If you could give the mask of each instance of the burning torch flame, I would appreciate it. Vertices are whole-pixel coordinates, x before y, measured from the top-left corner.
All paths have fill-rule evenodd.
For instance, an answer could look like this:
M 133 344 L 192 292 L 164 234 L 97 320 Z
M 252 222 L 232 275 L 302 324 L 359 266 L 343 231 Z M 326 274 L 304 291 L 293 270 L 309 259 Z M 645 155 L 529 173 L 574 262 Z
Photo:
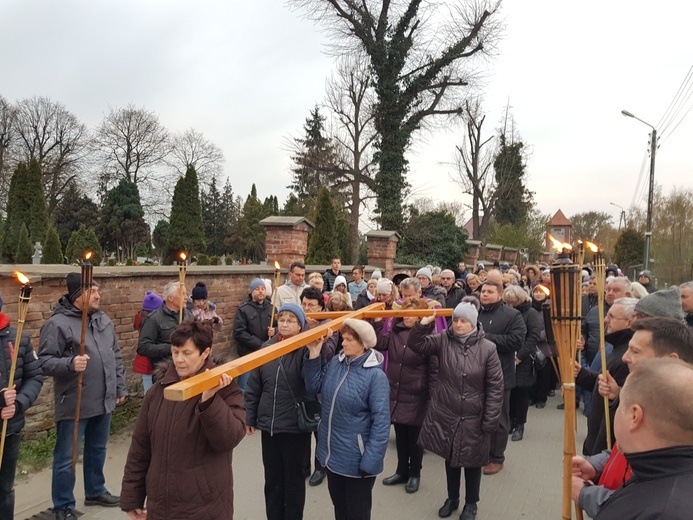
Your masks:
M 18 271 L 14 271 L 14 273 L 19 281 L 23 284 L 25 285 L 29 283 L 29 279 L 22 273 Z
M 179 258 L 183 261 L 185 261 L 187 257 L 186 253 L 182 252 L 181 252 L 179 256 Z
M 547 235 L 552 244 L 552 247 L 557 251 L 561 251 L 563 246 L 563 244 L 559 241 L 554 238 L 549 232 Z
M 596 253 L 599 251 L 599 247 L 595 244 L 591 242 L 587 241 L 586 244 L 589 249 L 594 253 Z
M 84 260 L 88 261 L 93 255 L 94 254 L 90 251 L 87 251 L 84 256 Z
M 274 265 L 275 269 L 278 270 L 280 269 L 280 265 L 278 261 L 275 260 Z
M 538 288 L 543 292 L 545 293 L 547 297 L 550 296 L 550 289 L 544 285 L 538 284 L 537 287 Z

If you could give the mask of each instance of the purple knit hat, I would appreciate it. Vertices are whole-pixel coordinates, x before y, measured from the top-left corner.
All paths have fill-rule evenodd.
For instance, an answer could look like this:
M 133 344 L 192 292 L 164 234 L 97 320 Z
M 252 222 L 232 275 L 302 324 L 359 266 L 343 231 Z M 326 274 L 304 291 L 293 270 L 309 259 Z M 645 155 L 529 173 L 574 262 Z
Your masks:
M 156 310 L 163 305 L 163 299 L 155 293 L 151 291 L 147 291 L 142 303 L 142 309 L 150 312 Z

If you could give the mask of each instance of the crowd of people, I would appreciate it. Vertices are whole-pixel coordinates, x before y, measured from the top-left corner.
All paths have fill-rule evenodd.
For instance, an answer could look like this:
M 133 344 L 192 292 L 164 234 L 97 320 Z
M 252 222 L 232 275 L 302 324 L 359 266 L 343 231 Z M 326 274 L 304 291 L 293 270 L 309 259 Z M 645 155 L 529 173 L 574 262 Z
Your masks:
M 302 519 L 307 487 L 326 483 L 336 520 L 370 519 L 376 479 L 382 472 L 392 425 L 398 462 L 394 472 L 381 480 L 383 486 L 402 486 L 407 494 L 419 492 L 424 450 L 443 458 L 447 488 L 437 515 L 445 519 L 461 508 L 460 520 L 474 520 L 478 514 L 482 476 L 503 472 L 508 440 L 518 442 L 531 433 L 529 407 L 543 408 L 561 385 L 549 316 L 550 270 L 545 266 L 477 265 L 472 273 L 463 262 L 453 270 L 427 266 L 386 278 L 377 270 L 367 281 L 363 266 L 354 266 L 349 277 L 336 257 L 326 272 L 308 274 L 300 261 L 290 265 L 287 282 L 273 289 L 269 280 L 254 278 L 234 317 L 232 331 L 240 357 L 327 323 L 326 334 L 235 379 L 221 374 L 216 386 L 185 402 L 164 400 L 164 388 L 226 362 L 213 349 L 213 335 L 223 324 L 203 282 L 196 283 L 190 298 L 179 282 L 168 283 L 160 296 L 148 290 L 134 321 L 140 338 L 133 370 L 141 375 L 145 395 L 131 441 L 120 496 L 111 495 L 105 484 L 104 467 L 112 411 L 127 398 L 124 368 L 114 325 L 100 308 L 100 289 L 97 283 L 83 296 L 80 274 L 67 275 L 66 292 L 41 330 L 37 355 L 25 333 L 18 348 L 15 386 L 7 388 L 15 330 L 0 311 L 0 418 L 10 421 L 0 471 L 0 518 L 14 518 L 13 485 L 25 412 L 38 397 L 45 375 L 54 379 L 56 433 L 52 485 L 53 515 L 58 520 L 76 518 L 72 461 L 74 434 L 83 454 L 85 504 L 121 508 L 132 519 L 233 518 L 232 453 L 244 436 L 259 432 L 264 473 L 265 512 L 268 520 Z M 693 489 L 693 372 L 693 282 L 659 291 L 652 285 L 652 272 L 643 271 L 634 283 L 611 265 L 605 283 L 605 316 L 599 317 L 597 281 L 589 266 L 583 272 L 582 333 L 573 370 L 588 429 L 581 455 L 573 458 L 572 498 L 594 519 L 639 518 L 689 518 L 691 494 L 680 490 Z M 400 318 L 348 319 L 333 330 L 319 312 L 358 310 L 377 301 L 404 313 Z M 83 309 L 88 315 L 84 354 L 80 353 Z M 600 346 L 599 327 L 602 318 L 606 328 L 605 345 Z M 600 347 L 605 349 L 607 376 L 602 376 Z M 408 310 L 428 310 L 422 318 L 406 315 Z M 81 393 L 79 423 L 75 429 L 77 396 Z M 438 315 L 439 309 L 452 309 L 450 317 Z M 464 503 L 459 499 L 464 472 Z

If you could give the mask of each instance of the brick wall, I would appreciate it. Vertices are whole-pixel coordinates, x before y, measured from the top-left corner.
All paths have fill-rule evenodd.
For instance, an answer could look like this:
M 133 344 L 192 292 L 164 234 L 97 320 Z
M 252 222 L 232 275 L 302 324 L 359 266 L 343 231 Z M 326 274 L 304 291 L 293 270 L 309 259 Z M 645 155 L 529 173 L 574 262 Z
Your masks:
M 178 280 L 178 267 L 94 267 L 94 279 L 99 283 L 102 300 L 102 308 L 114 323 L 125 365 L 129 389 L 133 389 L 140 380 L 140 376 L 131 370 L 136 350 L 138 334 L 133 329 L 134 314 L 141 308 L 142 300 L 147 290 L 154 290 L 161 296 L 163 287 L 169 282 Z M 232 326 L 236 310 L 248 294 L 248 285 L 254 277 L 273 278 L 274 269 L 270 266 L 251 266 L 188 266 L 185 284 L 190 292 L 198 281 L 203 281 L 207 286 L 210 300 L 216 303 L 218 314 L 224 321 L 221 331 L 215 333 L 215 349 L 235 358 L 236 349 L 232 336 Z M 68 272 L 79 271 L 77 267 L 21 265 L 17 266 L 0 266 L 0 294 L 4 301 L 3 311 L 10 317 L 12 325 L 16 327 L 18 300 L 21 284 L 11 275 L 15 268 L 29 276 L 33 289 L 25 324 L 24 331 L 31 337 L 33 346 L 37 349 L 40 329 L 44 322 L 51 316 L 54 305 L 65 292 L 65 277 Z M 52 379 L 47 377 L 42 393 L 37 402 L 27 413 L 27 432 L 43 431 L 53 425 Z M 286 277 L 287 269 L 282 269 L 281 284 Z

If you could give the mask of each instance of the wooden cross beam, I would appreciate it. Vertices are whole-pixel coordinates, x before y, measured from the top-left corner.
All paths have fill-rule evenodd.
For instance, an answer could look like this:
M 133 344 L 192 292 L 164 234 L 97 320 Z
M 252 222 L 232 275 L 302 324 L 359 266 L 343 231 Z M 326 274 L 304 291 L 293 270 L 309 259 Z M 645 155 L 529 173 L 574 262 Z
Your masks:
M 352 318 L 361 319 L 366 312 L 384 308 L 385 303 L 379 302 L 352 312 L 345 313 L 329 322 L 321 324 L 314 328 L 303 332 L 291 338 L 284 340 L 232 361 L 169 386 L 164 389 L 164 397 L 169 400 L 176 401 L 184 401 L 200 394 L 205 391 L 213 388 L 218 385 L 220 376 L 225 373 L 232 377 L 236 377 L 268 362 L 278 358 L 326 335 L 328 329 L 337 330 L 346 319 Z M 328 318 L 321 314 L 322 319 Z
M 447 308 L 426 309 L 386 310 L 370 310 L 372 306 L 369 306 L 361 318 L 365 319 L 395 317 L 423 317 L 432 315 L 435 310 L 436 316 L 449 317 L 453 315 L 453 308 Z M 351 311 L 329 311 L 325 312 L 319 312 L 307 313 L 305 317 L 318 320 L 337 319 L 347 314 Z

